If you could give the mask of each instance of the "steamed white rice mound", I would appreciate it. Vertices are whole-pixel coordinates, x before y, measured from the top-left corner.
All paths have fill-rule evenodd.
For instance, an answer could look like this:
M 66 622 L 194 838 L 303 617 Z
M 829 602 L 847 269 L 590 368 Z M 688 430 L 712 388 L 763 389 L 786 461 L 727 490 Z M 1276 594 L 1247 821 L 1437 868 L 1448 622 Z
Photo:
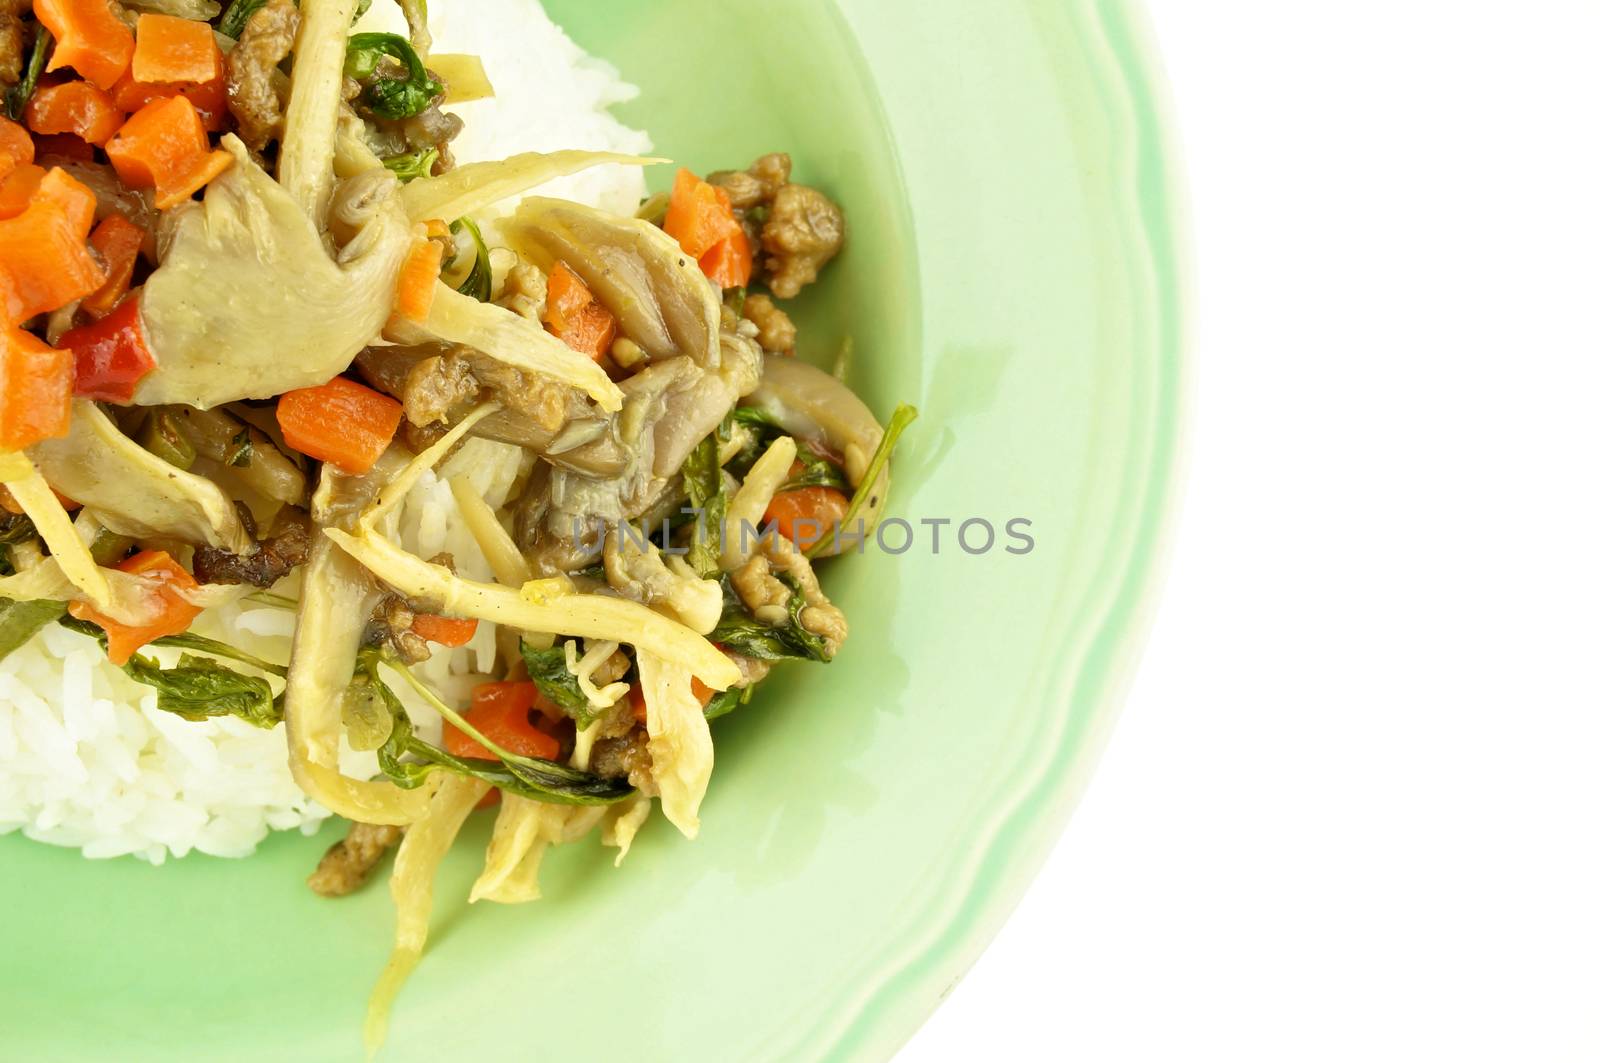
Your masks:
M 330 814 L 299 791 L 290 777 L 283 726 L 266 731 L 229 718 L 194 723 L 155 708 L 156 693 L 108 662 L 96 641 L 52 624 L 0 663 L 0 834 L 19 830 L 33 840 L 81 849 L 91 859 L 131 854 L 154 863 L 195 851 L 232 858 L 248 855 L 270 830 L 315 830 Z M 647 135 L 618 123 L 605 109 L 636 94 L 613 67 L 582 52 L 531 0 L 436 0 L 430 18 L 436 52 L 480 55 L 497 95 L 455 107 L 467 124 L 453 148 L 459 162 L 501 158 L 521 151 L 578 148 L 643 154 L 651 148 Z M 471 439 L 437 471 L 424 474 L 386 530 L 421 557 L 450 552 L 462 574 L 488 580 L 490 568 L 459 518 L 447 480 L 465 474 L 491 505 L 503 504 L 517 477 L 521 451 L 499 444 Z M 193 629 L 268 660 L 287 661 L 294 616 L 283 608 L 247 600 L 206 612 Z M 483 623 L 471 643 L 457 650 L 438 649 L 416 672 L 453 704 L 462 704 L 494 663 L 495 629 Z M 551 182 L 539 192 L 630 214 L 645 192 L 638 168 L 610 166 Z M 391 684 L 407 706 L 422 736 L 437 741 L 440 721 L 409 688 L 397 680 Z M 361 28 L 405 30 L 394 5 L 379 1 Z M 376 774 L 375 755 L 344 750 L 343 769 L 360 778 Z M 166 665 L 175 664 L 178 652 L 146 648 Z

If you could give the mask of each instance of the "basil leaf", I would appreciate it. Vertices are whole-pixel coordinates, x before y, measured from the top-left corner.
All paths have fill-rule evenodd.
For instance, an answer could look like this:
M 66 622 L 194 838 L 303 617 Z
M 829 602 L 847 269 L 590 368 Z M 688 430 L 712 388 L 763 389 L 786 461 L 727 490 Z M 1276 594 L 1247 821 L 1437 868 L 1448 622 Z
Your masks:
M 287 668 L 210 638 L 188 632 L 167 636 L 153 640 L 149 645 L 191 650 L 242 663 L 280 677 L 287 677 Z M 60 619 L 61 626 L 95 639 L 105 646 L 107 642 L 104 630 L 94 623 L 68 616 Z
M 18 82 L 5 92 L 5 110 L 8 117 L 15 121 L 22 120 L 25 107 L 35 90 L 53 46 L 53 35 L 40 23 L 35 23 L 35 35 L 27 66 Z
M 232 438 L 223 453 L 223 464 L 236 467 L 249 467 L 253 456 L 253 445 L 250 435 L 249 429 L 244 429 Z
M 779 488 L 779 492 L 817 486 L 828 487 L 848 492 L 848 485 L 839 467 L 803 444 L 797 444 L 797 460 L 804 466 L 799 473 L 784 482 Z
M 707 704 L 704 711 L 705 718 L 709 721 L 725 715 L 748 702 L 756 685 L 752 683 L 742 687 L 732 687 L 716 693 Z
M 489 259 L 489 252 L 478 226 L 469 218 L 460 218 L 450 226 L 451 234 L 458 236 L 464 231 L 470 235 L 475 249 L 473 263 L 467 275 L 456 290 L 483 302 L 489 302 L 492 294 L 492 269 Z
M 398 698 L 377 675 L 378 653 L 367 649 L 358 660 L 357 675 L 374 685 L 374 690 L 393 714 L 393 725 L 388 739 L 378 750 L 378 763 L 385 776 L 402 788 L 413 789 L 422 784 L 433 771 L 443 770 L 483 780 L 509 793 L 549 803 L 588 805 L 612 804 L 629 796 L 635 791 L 623 780 L 607 779 L 550 761 L 514 756 L 505 762 L 458 757 L 416 737 L 408 716 Z
M 345 69 L 346 75 L 365 85 L 360 99 L 375 116 L 396 120 L 412 117 L 422 112 L 444 91 L 443 85 L 428 72 L 412 45 L 398 34 L 369 32 L 351 35 L 348 42 Z M 394 58 L 407 68 L 404 79 L 376 76 L 383 56 Z
M 226 36 L 237 40 L 242 34 L 251 18 L 261 7 L 265 6 L 266 0 L 233 0 L 222 16 L 218 26 L 218 32 Z
M 720 544 L 728 503 L 719 457 L 719 440 L 714 432 L 700 441 L 685 460 L 682 472 L 689 505 L 697 511 L 697 519 L 692 532 L 693 538 L 685 560 L 701 578 L 710 578 L 718 575 L 720 562 Z
M 0 599 L 0 661 L 25 644 L 42 628 L 66 615 L 66 603 L 46 600 L 26 601 L 15 601 L 8 599 Z
M 0 519 L 0 575 L 12 575 L 15 571 L 11 547 L 37 539 L 37 532 L 31 520 L 26 515 L 9 515 Z
M 804 596 L 786 576 L 779 576 L 790 588 L 787 620 L 781 625 L 768 625 L 754 618 L 737 597 L 727 579 L 723 580 L 724 604 L 722 618 L 716 628 L 706 637 L 712 642 L 750 657 L 770 661 L 793 659 L 826 662 L 831 660 L 823 638 L 805 629 L 799 620 L 805 606 Z
M 432 169 L 440 154 L 435 148 L 427 148 L 387 157 L 382 160 L 385 167 L 395 174 L 402 183 L 407 183 L 417 178 L 431 175 Z
M 577 723 L 580 729 L 588 727 L 599 714 L 582 691 L 575 676 L 567 669 L 564 648 L 559 644 L 548 649 L 534 649 L 525 640 L 520 643 L 521 654 L 530 677 L 544 695 Z
M 153 659 L 134 654 L 123 668 L 129 676 L 157 690 L 157 707 L 189 720 L 201 720 L 213 717 L 234 716 L 261 728 L 272 728 L 282 719 L 281 707 L 275 698 L 266 679 L 237 673 L 208 658 L 184 654 L 176 667 L 163 668 Z

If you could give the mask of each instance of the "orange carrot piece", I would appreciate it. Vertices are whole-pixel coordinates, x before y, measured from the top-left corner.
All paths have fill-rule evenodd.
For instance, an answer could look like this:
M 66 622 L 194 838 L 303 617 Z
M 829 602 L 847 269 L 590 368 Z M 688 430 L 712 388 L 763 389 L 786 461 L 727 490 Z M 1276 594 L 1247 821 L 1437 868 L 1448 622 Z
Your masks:
M 443 245 L 427 238 L 413 243 L 398 277 L 393 312 L 395 316 L 416 321 L 424 321 L 430 313 L 443 259 Z
M 93 224 L 97 200 L 92 190 L 61 168 L 52 166 L 41 180 L 34 194 L 34 201 L 56 206 L 66 215 L 80 239 L 87 239 Z
M 214 78 L 200 83 L 143 83 L 135 81 L 131 70 L 122 76 L 110 91 L 111 100 L 122 112 L 132 114 L 151 102 L 180 95 L 189 99 L 200 115 L 204 128 L 211 133 L 227 130 L 229 118 L 227 104 L 225 76 L 220 74 Z
M 560 755 L 560 741 L 543 730 L 533 721 L 534 705 L 519 697 L 478 698 L 480 688 L 474 691 L 473 706 L 462 714 L 464 719 L 490 741 L 513 755 L 551 760 Z M 443 733 L 445 749 L 456 757 L 494 760 L 500 758 L 446 720 Z M 485 686 L 502 686 L 507 684 L 485 684 Z
M 51 348 L 32 334 L 18 328 L 7 328 L 0 337 L 0 447 L 16 450 L 40 441 L 66 435 L 69 427 L 72 384 L 72 357 L 70 352 Z
M 685 168 L 677 172 L 663 227 L 665 231 L 676 239 L 685 252 L 698 260 L 722 240 L 732 237 L 741 228 L 734 215 L 726 192 L 701 179 Z
M 547 330 L 574 350 L 599 361 L 609 350 L 617 332 L 616 318 L 598 302 L 582 280 L 563 262 L 557 262 L 548 279 L 546 308 L 543 319 Z
M 97 321 L 110 313 L 127 293 L 145 237 L 145 231 L 119 214 L 112 214 L 99 224 L 90 235 L 88 244 L 100 254 L 107 271 L 107 281 L 96 291 L 83 299 L 79 307 Z
M 411 631 L 427 641 L 451 648 L 458 648 L 467 644 L 476 633 L 479 622 L 475 619 L 459 619 L 424 613 L 418 613 L 414 615 Z
M 426 235 L 429 239 L 438 239 L 442 240 L 450 236 L 449 226 L 442 219 L 430 218 L 423 222 Z
M 392 440 L 403 415 L 403 407 L 396 400 L 343 377 L 338 377 L 323 385 L 288 392 L 279 398 L 276 413 L 277 421 L 289 446 L 313 458 L 331 463 L 349 474 L 360 474 L 371 468 Z
M 134 80 L 143 83 L 202 83 L 221 77 L 223 72 L 222 56 L 209 24 L 176 16 L 142 12 L 137 20 L 135 48 L 131 60 L 131 73 Z
M 124 116 L 107 93 L 87 82 L 75 80 L 37 88 L 25 108 L 24 117 L 29 129 L 41 134 L 74 134 L 90 144 L 104 145 L 122 124 Z
M 230 165 L 233 158 L 225 151 L 211 150 L 197 109 L 187 97 L 180 95 L 151 101 L 134 114 L 104 147 L 122 182 L 133 188 L 155 188 L 157 209 L 167 209 L 184 201 Z
M 154 640 L 186 631 L 201 611 L 179 592 L 196 590 L 198 584 L 194 577 L 165 551 L 147 550 L 136 554 L 115 566 L 121 571 L 150 578 L 158 583 L 156 595 L 160 601 L 160 608 L 149 624 L 130 626 L 107 617 L 85 601 L 69 604 L 69 611 L 74 617 L 91 622 L 103 628 L 108 636 L 108 657 L 113 664 L 124 665 L 140 649 Z
M 21 125 L 0 115 L 0 181 L 4 180 L 18 167 L 33 163 L 35 156 L 35 144 L 28 130 Z
M 28 207 L 21 214 L 0 221 L 0 304 L 7 324 L 19 324 L 38 313 L 52 311 L 103 286 L 108 276 L 86 244 L 86 238 L 93 219 L 94 198 L 87 188 L 57 168 L 44 175 Z
M 720 241 L 698 260 L 706 277 L 723 289 L 739 288 L 747 285 L 753 272 L 753 256 L 747 236 L 741 226 L 730 236 Z
M 26 210 L 42 182 L 46 172 L 43 167 L 27 162 L 17 167 L 0 182 L 0 219 L 16 217 Z
M 102 90 L 109 89 L 129 67 L 134 51 L 134 34 L 114 12 L 107 0 L 34 0 L 34 15 L 54 36 L 56 44 L 46 69 L 52 72 L 66 66 L 74 69 L 86 80 Z
M 826 538 L 843 518 L 849 506 L 849 500 L 843 492 L 827 486 L 811 486 L 776 493 L 764 514 L 763 523 L 769 522 L 775 525 L 779 533 L 803 550 Z M 797 462 L 791 469 L 791 476 L 803 467 Z

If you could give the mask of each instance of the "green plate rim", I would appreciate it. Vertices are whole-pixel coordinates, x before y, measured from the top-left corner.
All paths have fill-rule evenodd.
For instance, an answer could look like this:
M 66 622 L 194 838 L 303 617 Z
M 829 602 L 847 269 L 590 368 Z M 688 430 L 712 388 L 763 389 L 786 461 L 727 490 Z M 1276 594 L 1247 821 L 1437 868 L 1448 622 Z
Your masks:
M 1040 750 L 1029 770 L 1034 783 L 982 824 L 975 839 L 953 838 L 949 851 L 966 855 L 947 864 L 944 894 L 957 899 L 953 909 L 926 920 L 934 929 L 917 940 L 900 939 L 868 965 L 878 974 L 868 979 L 841 978 L 842 991 L 830 1005 L 813 1010 L 839 1019 L 807 1033 L 811 1058 L 836 1061 L 888 1058 L 904 1045 L 959 982 L 1009 917 L 1065 828 L 1110 736 L 1144 646 L 1174 533 L 1183 471 L 1188 406 L 1187 327 L 1189 268 L 1187 209 L 1170 119 L 1171 100 L 1145 11 L 1138 0 L 1098 0 L 1082 4 L 1037 0 L 1028 5 L 1041 20 L 1071 18 L 1093 46 L 1101 102 L 1126 118 L 1113 164 L 1128 194 L 1122 202 L 1101 205 L 1114 212 L 1126 260 L 1139 264 L 1141 306 L 1154 312 L 1158 340 L 1153 346 L 1155 392 L 1143 423 L 1152 459 L 1140 479 L 1125 481 L 1122 494 L 1135 502 L 1133 517 L 1125 528 L 1132 546 L 1115 577 L 1115 589 L 1085 652 L 1090 665 L 1071 669 L 1072 654 L 1058 655 L 1044 681 L 1054 707 L 1070 720 L 1053 746 Z M 1078 716 L 1071 708 L 1088 702 L 1090 711 Z

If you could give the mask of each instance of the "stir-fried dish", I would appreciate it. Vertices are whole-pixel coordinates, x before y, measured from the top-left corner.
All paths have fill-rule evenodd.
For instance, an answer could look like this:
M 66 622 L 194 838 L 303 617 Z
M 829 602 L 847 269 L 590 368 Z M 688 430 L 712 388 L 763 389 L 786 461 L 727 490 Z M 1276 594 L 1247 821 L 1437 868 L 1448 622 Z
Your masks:
M 380 1040 L 388 1004 L 424 948 L 435 869 L 473 808 L 498 801 L 491 841 L 471 898 L 512 903 L 536 898 L 543 851 L 594 832 L 624 853 L 656 801 L 675 828 L 693 838 L 714 761 L 710 722 L 744 705 L 777 661 L 831 661 L 847 639 L 847 619 L 822 589 L 815 564 L 870 532 L 887 500 L 889 452 L 914 410 L 881 424 L 839 378 L 796 358 L 797 328 L 782 304 L 817 279 L 845 241 L 844 212 L 820 190 L 794 181 L 784 153 L 702 177 L 679 168 L 670 188 L 625 217 L 529 192 L 552 178 L 599 166 L 663 161 L 573 150 L 457 165 L 450 149 L 462 121 L 439 107 L 452 93 L 489 91 L 479 66 L 463 55 L 432 59 L 423 3 L 402 0 L 410 35 L 350 31 L 367 0 L 127 0 L 25 0 L 0 10 L 0 78 L 10 85 L 0 123 L 0 293 L 6 316 L 0 363 L 0 655 L 58 624 L 91 637 L 170 714 L 286 727 L 293 778 L 309 796 L 353 823 L 309 878 L 316 892 L 334 897 L 357 889 L 392 846 L 398 943 L 374 995 L 368 1038 Z M 294 613 L 292 653 L 274 661 L 189 630 L 204 610 L 249 597 Z M 449 484 L 449 519 L 478 552 L 476 576 L 445 552 L 422 557 L 401 533 L 400 509 L 424 476 Z M 424 661 L 478 639 L 477 667 L 443 690 L 421 677 Z M 500 463 L 507 486 L 488 499 L 470 475 L 476 462 Z M 341 749 L 377 754 L 371 778 L 341 770 Z M 431 738 L 416 705 L 443 719 Z

